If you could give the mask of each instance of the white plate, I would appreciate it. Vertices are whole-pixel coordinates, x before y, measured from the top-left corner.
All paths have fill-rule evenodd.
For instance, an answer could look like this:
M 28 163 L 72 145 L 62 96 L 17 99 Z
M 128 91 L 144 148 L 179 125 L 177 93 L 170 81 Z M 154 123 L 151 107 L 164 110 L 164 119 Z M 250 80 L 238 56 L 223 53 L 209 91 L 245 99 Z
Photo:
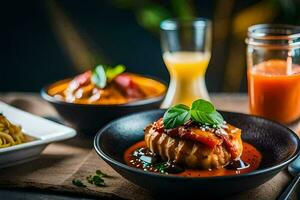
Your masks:
M 21 144 L 9 147 L 0 148 L 0 168 L 6 167 L 22 163 L 37 158 L 49 143 L 55 142 L 63 140 L 74 137 L 76 135 L 76 131 L 73 129 L 54 122 L 34 115 L 13 107 L 0 101 L 0 111 L 8 120 L 14 124 L 21 125 L 24 133 L 37 139 L 35 140 Z

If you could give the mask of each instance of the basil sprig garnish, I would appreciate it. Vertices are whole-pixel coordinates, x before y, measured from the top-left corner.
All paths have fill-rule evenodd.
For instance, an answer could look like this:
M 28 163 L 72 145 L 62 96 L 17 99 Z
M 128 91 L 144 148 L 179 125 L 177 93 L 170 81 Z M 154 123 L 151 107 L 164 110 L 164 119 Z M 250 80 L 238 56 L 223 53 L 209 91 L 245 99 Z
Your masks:
M 193 121 L 203 124 L 212 125 L 219 125 L 223 123 L 224 121 L 223 117 L 222 116 L 219 112 L 217 112 L 214 106 L 209 102 L 202 99 L 200 99 L 193 102 L 192 107 L 190 111 L 191 117 Z
M 179 126 L 183 124 L 189 120 L 191 116 L 189 110 L 190 110 L 188 106 L 181 104 L 177 105 L 176 105 L 168 109 L 165 113 L 163 117 L 164 127 L 167 129 L 173 128 Z
M 107 84 L 109 82 L 117 76 L 125 71 L 125 66 L 121 65 L 118 65 L 114 67 L 102 65 L 97 65 L 92 71 L 91 81 L 100 88 L 103 89 Z
M 188 106 L 181 104 L 170 107 L 165 113 L 163 117 L 164 127 L 167 129 L 175 128 L 181 125 L 182 125 L 190 119 L 197 123 L 212 126 L 218 126 L 224 123 L 224 119 L 220 113 L 216 111 L 215 107 L 208 101 L 202 99 L 198 99 L 192 103 L 192 107 L 190 109 Z

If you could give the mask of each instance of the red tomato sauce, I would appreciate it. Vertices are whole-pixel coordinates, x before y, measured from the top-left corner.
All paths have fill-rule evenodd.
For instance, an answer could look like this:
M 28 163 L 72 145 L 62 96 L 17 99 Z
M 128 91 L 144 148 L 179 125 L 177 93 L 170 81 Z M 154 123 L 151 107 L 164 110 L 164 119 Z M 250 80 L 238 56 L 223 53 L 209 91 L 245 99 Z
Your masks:
M 261 153 L 252 145 L 248 143 L 244 142 L 243 143 L 243 152 L 241 157 L 242 161 L 249 164 L 249 167 L 239 170 L 231 170 L 223 168 L 217 169 L 208 170 L 194 169 L 186 169 L 182 172 L 177 174 L 173 174 L 171 175 L 190 177 L 202 177 L 223 176 L 248 173 L 255 170 L 259 167 L 262 157 Z M 135 150 L 146 146 L 144 141 L 140 141 L 127 149 L 124 154 L 124 159 L 127 165 L 131 166 L 132 167 L 138 168 L 143 170 L 143 166 L 139 163 L 135 163 L 133 164 L 132 160 L 137 159 L 132 155 Z

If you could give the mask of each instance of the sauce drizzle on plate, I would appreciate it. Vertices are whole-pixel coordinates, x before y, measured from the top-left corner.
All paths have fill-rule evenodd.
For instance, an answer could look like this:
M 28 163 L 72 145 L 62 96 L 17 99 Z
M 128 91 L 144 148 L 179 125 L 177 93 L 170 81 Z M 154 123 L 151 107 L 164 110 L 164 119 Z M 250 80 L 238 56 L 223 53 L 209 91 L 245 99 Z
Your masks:
M 261 161 L 262 157 L 261 153 L 253 146 L 249 143 L 243 142 L 243 152 L 241 158 L 241 160 L 245 163 L 245 167 L 241 169 L 230 169 L 227 167 L 216 169 L 209 170 L 193 169 L 186 169 L 171 162 L 166 162 L 162 161 L 160 157 L 154 154 L 150 151 L 147 148 L 144 141 L 140 141 L 127 149 L 124 154 L 124 159 L 127 165 L 147 171 L 158 173 L 173 174 L 178 176 L 195 177 L 200 177 L 223 176 L 229 175 L 242 174 L 247 173 L 253 171 L 258 168 Z

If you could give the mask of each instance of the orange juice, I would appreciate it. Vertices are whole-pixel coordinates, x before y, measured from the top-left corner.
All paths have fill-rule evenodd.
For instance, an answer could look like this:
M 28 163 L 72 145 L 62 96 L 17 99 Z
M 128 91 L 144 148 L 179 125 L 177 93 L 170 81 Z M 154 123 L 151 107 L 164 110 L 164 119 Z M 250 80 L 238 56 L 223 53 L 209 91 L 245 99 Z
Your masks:
M 248 85 L 250 104 L 250 110 L 252 114 L 263 116 L 270 119 L 286 124 L 294 121 L 300 118 L 300 65 L 293 65 L 284 60 L 273 60 L 269 60 L 258 64 L 253 67 L 248 69 Z
M 172 105 L 182 103 L 190 106 L 195 99 L 201 98 L 209 100 L 209 97 L 206 89 L 205 82 L 205 73 L 210 59 L 210 55 L 206 53 L 196 52 L 182 51 L 171 53 L 167 52 L 163 54 L 164 61 L 170 74 L 170 83 L 168 91 L 165 99 L 162 105 L 163 108 L 166 108 Z

